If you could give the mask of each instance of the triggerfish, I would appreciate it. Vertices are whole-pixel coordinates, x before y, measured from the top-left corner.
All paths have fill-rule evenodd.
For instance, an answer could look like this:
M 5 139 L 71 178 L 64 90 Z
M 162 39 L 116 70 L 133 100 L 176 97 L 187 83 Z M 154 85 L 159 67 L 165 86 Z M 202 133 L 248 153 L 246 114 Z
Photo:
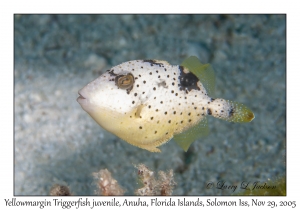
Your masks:
M 226 121 L 240 123 L 250 122 L 254 119 L 254 115 L 252 111 L 244 105 L 240 103 L 214 97 L 215 76 L 214 71 L 210 64 L 202 64 L 197 57 L 193 56 L 183 61 L 182 65 L 170 65 L 168 62 L 160 60 L 132 60 L 115 66 L 108 70 L 96 79 L 88 84 L 79 91 L 79 97 L 76 99 L 83 109 L 103 128 L 129 143 L 133 145 L 152 152 L 160 152 L 159 146 L 166 143 L 173 138 L 178 145 L 186 151 L 195 140 L 208 134 L 207 116 L 209 115 Z

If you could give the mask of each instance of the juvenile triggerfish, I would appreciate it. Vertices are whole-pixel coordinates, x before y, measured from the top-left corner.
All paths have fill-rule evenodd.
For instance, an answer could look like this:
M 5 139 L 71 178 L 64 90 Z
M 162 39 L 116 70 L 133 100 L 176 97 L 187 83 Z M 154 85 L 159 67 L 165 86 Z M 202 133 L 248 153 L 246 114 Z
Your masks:
M 182 65 L 170 65 L 168 62 L 159 60 L 136 60 L 125 62 L 112 68 L 90 83 L 80 90 L 77 100 L 83 109 L 103 128 L 129 143 L 133 145 L 152 152 L 160 152 L 159 146 L 166 143 L 173 138 L 178 145 L 186 151 L 195 140 L 208 134 L 207 115 L 222 119 L 231 122 L 241 123 L 253 121 L 254 117 L 253 112 L 243 104 L 219 98 L 214 98 L 214 88 L 215 78 L 214 71 L 210 64 L 202 64 L 197 57 L 193 56 L 183 61 Z

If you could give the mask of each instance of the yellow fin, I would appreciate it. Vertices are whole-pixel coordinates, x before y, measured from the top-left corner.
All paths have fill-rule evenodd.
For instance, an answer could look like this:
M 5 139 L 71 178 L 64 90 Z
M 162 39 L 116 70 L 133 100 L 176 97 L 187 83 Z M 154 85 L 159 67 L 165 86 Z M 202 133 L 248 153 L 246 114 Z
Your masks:
M 209 131 L 207 120 L 206 116 L 201 122 L 189 129 L 179 134 L 176 134 L 173 138 L 176 143 L 186 152 L 192 143 L 196 140 L 200 138 L 208 135 Z
M 227 119 L 227 121 L 232 122 L 240 123 L 244 123 L 251 122 L 255 117 L 254 113 L 246 106 L 238 102 L 234 102 L 232 101 L 226 100 L 231 106 L 233 111 L 232 112 L 232 116 Z
M 211 97 L 215 97 L 215 76 L 214 71 L 211 65 L 209 64 L 202 64 L 197 57 L 193 56 L 191 56 L 187 58 L 180 64 L 186 68 L 195 75 L 197 76 L 197 77 L 203 85 L 206 90 L 208 95 Z

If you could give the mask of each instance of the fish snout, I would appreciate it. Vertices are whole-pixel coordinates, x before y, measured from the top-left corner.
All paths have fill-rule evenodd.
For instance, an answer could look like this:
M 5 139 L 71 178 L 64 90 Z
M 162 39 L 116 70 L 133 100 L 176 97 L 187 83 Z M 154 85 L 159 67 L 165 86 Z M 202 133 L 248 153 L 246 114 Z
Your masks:
M 85 99 L 86 101 L 86 98 L 82 92 L 82 90 L 80 90 L 78 91 L 79 97 L 78 96 L 77 101 L 80 105 Z

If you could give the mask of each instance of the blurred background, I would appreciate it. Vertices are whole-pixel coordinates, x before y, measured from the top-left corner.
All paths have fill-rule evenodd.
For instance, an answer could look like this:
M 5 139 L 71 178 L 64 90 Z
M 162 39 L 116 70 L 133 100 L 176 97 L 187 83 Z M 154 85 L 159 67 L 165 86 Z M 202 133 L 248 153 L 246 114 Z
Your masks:
M 174 169 L 176 185 L 173 195 L 230 195 L 239 191 L 217 189 L 217 182 L 223 182 L 227 185 L 239 185 L 244 181 L 249 182 L 274 180 L 285 175 L 286 165 L 286 15 L 14 15 L 14 99 L 15 106 L 14 137 L 14 195 L 48 195 L 51 187 L 56 183 L 68 185 L 74 195 L 95 195 L 96 187 L 92 174 L 106 168 L 126 191 L 125 195 L 132 195 L 138 187 L 137 169 L 133 166 L 142 163 L 154 171 Z M 140 59 L 154 59 L 165 60 L 174 65 L 180 64 L 185 58 L 194 54 L 204 63 L 211 63 L 214 68 L 216 76 L 216 96 L 246 104 L 255 114 L 255 119 L 249 124 L 236 124 L 209 118 L 210 135 L 195 142 L 186 153 L 172 141 L 160 147 L 163 153 L 152 153 L 130 145 L 104 130 L 84 111 L 76 101 L 78 90 L 112 67 L 126 61 Z M 209 189 L 205 186 L 212 181 L 216 186 Z

